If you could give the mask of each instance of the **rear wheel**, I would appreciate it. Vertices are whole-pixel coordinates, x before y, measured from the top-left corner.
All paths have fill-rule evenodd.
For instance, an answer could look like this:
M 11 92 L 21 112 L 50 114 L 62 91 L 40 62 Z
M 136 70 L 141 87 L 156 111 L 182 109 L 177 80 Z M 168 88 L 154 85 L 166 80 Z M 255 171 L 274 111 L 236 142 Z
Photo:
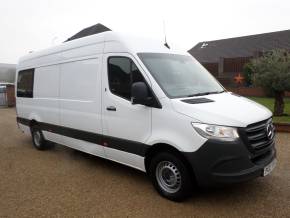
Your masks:
M 189 170 L 185 164 L 179 156 L 175 154 L 166 152 L 162 152 L 153 157 L 150 164 L 149 171 L 150 177 L 156 190 L 160 193 L 160 195 L 168 199 L 175 201 L 180 201 L 184 200 L 188 197 L 191 196 L 194 184 L 192 180 L 192 177 Z
M 37 125 L 33 125 L 31 128 L 31 132 L 33 144 L 36 149 L 40 150 L 44 150 L 49 148 L 49 144 L 48 143 L 45 139 L 41 130 L 40 129 Z

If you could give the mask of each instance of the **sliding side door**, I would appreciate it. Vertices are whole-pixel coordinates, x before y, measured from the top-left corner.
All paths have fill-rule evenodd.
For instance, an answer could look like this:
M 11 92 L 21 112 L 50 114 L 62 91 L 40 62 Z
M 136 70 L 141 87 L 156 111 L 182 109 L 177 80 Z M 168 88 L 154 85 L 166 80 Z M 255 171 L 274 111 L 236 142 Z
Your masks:
M 61 122 L 63 138 L 63 143 L 68 146 L 79 150 L 99 156 L 104 157 L 104 151 L 102 146 L 100 146 L 102 133 L 101 112 L 101 71 L 102 55 L 96 57 L 63 63 L 61 66 L 60 93 L 60 106 Z

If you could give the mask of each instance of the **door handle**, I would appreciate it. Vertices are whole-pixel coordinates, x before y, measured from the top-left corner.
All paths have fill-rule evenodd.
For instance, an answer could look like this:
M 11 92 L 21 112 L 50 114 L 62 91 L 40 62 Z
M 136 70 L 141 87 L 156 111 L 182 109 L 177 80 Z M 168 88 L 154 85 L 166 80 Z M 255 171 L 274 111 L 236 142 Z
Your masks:
M 106 109 L 109 111 L 116 111 L 116 107 L 114 106 L 108 106 Z

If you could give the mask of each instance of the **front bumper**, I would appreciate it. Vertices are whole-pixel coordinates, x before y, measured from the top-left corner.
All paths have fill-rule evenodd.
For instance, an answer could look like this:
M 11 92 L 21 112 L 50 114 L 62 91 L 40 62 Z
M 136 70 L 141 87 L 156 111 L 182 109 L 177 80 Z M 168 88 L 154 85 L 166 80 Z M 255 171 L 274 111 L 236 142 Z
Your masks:
M 233 142 L 225 142 L 214 140 L 208 140 L 198 151 L 190 153 L 184 153 L 184 155 L 192 166 L 197 182 L 201 186 L 217 186 L 225 184 L 237 183 L 250 180 L 263 175 L 263 168 L 274 160 L 276 156 L 276 151 L 274 146 L 274 142 L 258 156 L 250 151 L 244 143 L 240 140 Z

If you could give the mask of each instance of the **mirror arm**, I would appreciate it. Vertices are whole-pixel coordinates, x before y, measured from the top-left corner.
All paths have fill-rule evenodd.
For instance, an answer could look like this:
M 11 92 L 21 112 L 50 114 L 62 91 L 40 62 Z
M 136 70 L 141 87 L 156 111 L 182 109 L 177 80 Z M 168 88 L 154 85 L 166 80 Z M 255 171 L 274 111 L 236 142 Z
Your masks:
M 150 97 L 147 98 L 136 102 L 135 98 L 132 97 L 131 100 L 132 105 L 140 104 L 146 106 L 151 106 L 153 103 L 153 99 L 154 98 Z

